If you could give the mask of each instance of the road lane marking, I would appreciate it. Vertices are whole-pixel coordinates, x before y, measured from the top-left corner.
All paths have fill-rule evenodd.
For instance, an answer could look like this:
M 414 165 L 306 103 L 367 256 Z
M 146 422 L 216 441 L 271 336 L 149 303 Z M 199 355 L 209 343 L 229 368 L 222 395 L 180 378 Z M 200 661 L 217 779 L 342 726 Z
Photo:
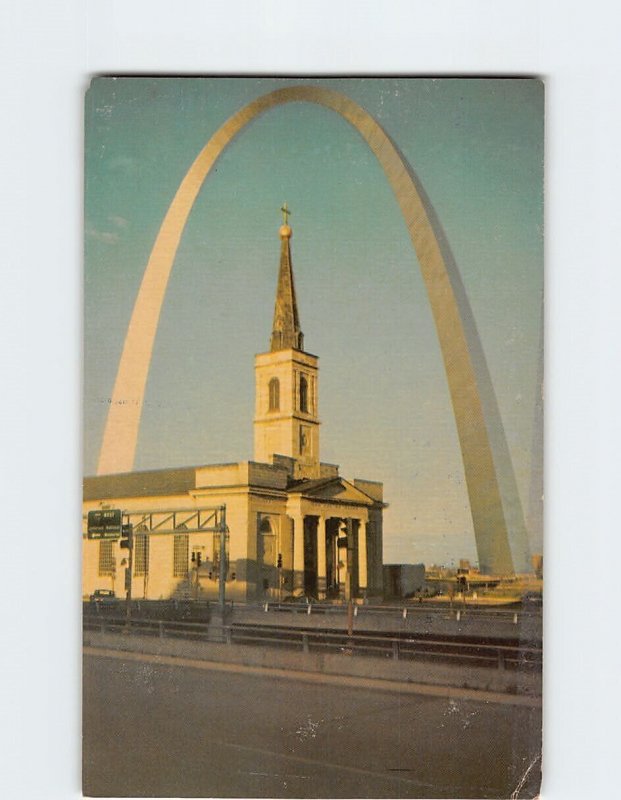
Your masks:
M 507 694 L 482 690 L 441 686 L 429 684 L 397 682 L 379 679 L 308 672 L 269 667 L 259 667 L 223 662 L 215 662 L 179 656 L 156 654 L 138 653 L 134 651 L 85 646 L 82 653 L 87 656 L 153 663 L 160 665 L 230 673 L 274 677 L 282 679 L 366 689 L 389 693 L 422 695 L 446 698 L 454 698 L 479 702 L 523 706 L 537 708 L 541 707 L 541 697 Z
M 438 789 L 437 784 L 432 784 L 409 778 L 391 775 L 388 770 L 384 772 L 314 759 L 309 757 L 287 754 L 251 746 L 217 740 L 209 740 L 214 744 L 278 759 L 296 762 L 317 768 L 339 770 L 366 777 L 372 777 L 384 781 L 396 781 L 400 783 L 409 783 L 421 788 L 431 788 Z M 312 776 L 290 774 L 281 776 L 276 774 L 267 773 L 267 777 L 297 778 L 312 779 Z M 439 788 L 452 790 L 456 787 L 448 786 L 443 786 Z M 255 775 L 260 775 L 266 773 L 247 773 Z

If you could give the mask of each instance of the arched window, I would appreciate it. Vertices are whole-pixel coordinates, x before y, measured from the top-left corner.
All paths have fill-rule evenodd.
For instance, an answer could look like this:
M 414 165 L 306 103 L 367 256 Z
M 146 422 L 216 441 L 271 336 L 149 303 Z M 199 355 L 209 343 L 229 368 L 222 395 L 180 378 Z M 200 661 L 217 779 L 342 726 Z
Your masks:
M 273 532 L 271 524 L 269 518 L 263 517 L 260 523 L 259 532 L 262 534 L 272 534 Z
M 269 411 L 279 410 L 280 406 L 280 389 L 279 382 L 278 378 L 274 377 L 269 382 Z
M 308 382 L 305 376 L 302 375 L 300 379 L 300 388 L 299 393 L 300 405 L 300 411 L 308 413 Z
M 277 562 L 276 555 L 276 538 L 273 526 L 269 518 L 264 517 L 260 520 L 259 527 L 259 535 L 257 545 L 257 559 L 263 568 L 270 568 L 275 566 Z M 263 573 L 263 578 L 268 578 L 268 584 L 264 584 L 264 589 L 268 589 L 270 575 Z

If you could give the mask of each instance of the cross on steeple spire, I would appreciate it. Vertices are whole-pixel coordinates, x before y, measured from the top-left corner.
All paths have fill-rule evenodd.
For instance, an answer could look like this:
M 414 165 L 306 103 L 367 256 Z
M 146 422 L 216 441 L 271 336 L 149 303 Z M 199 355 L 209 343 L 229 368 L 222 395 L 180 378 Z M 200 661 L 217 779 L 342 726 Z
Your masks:
M 281 210 L 283 214 L 283 221 L 284 225 L 288 225 L 288 216 L 290 216 L 292 212 L 288 209 L 287 203 L 285 202 L 281 208 Z
M 285 202 L 281 209 L 285 223 L 280 228 L 281 246 L 280 263 L 270 348 L 271 352 L 287 349 L 303 350 L 303 336 L 300 326 L 295 291 L 290 246 L 290 240 L 293 232 L 287 222 L 287 218 L 291 213 Z

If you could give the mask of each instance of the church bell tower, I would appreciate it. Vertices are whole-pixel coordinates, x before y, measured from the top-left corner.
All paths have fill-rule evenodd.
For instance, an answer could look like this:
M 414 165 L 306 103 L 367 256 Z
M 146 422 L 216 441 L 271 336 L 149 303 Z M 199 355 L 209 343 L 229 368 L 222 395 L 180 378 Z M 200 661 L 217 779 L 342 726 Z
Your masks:
M 285 203 L 283 210 L 284 223 L 279 230 L 281 242 L 280 263 L 270 347 L 270 351 L 255 356 L 256 400 L 254 426 L 254 458 L 256 462 L 271 463 L 276 455 L 285 456 L 293 460 L 293 477 L 298 478 L 319 478 L 318 357 L 303 350 L 303 336 L 300 326 L 295 291 L 291 255 L 292 230 L 288 223 L 289 211 Z

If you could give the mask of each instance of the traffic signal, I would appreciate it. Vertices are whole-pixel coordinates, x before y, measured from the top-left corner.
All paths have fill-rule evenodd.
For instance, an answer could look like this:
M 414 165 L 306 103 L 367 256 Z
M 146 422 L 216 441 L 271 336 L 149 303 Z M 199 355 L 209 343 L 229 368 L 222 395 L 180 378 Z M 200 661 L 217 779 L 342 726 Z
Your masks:
M 283 565 L 282 558 L 282 554 L 280 553 L 278 553 L 277 562 L 277 568 L 280 569 L 281 569 Z
M 347 521 L 343 520 L 339 531 L 341 535 L 337 537 L 337 546 L 340 548 L 344 548 L 349 546 L 349 540 L 348 542 L 349 534 L 349 525 Z
M 202 555 L 200 551 L 196 553 L 196 562 L 197 568 L 200 568 L 202 561 Z
M 131 523 L 122 525 L 122 537 L 126 537 L 120 539 L 120 549 L 131 549 L 133 542 L 133 526 Z

